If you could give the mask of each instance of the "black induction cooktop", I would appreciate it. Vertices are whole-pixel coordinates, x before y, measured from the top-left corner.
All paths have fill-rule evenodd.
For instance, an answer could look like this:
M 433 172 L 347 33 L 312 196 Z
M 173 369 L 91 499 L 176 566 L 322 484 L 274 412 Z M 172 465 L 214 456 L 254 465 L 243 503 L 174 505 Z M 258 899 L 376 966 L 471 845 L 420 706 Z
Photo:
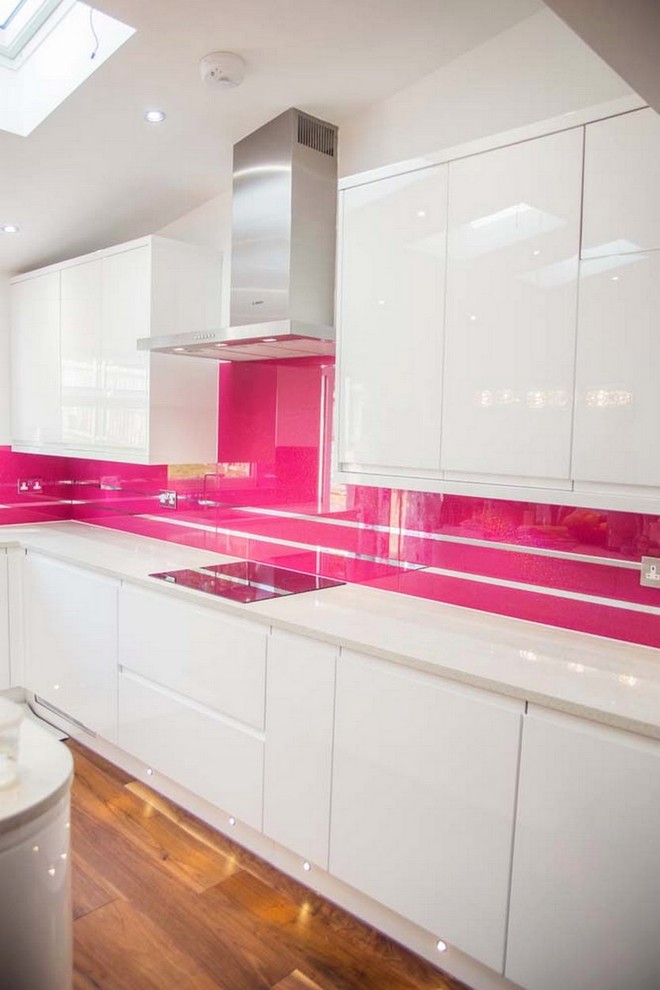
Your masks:
M 155 573 L 150 576 L 167 582 L 238 602 L 247 603 L 340 586 L 344 582 L 256 561 L 237 561 L 237 562 Z

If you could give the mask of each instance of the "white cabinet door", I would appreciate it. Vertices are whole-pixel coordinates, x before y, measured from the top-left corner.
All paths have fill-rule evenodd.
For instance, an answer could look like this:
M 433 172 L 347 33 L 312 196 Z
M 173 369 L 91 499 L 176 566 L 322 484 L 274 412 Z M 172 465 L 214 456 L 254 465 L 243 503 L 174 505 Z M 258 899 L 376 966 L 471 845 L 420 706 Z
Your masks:
M 658 180 L 658 162 L 660 158 L 660 117 L 651 107 L 591 124 L 586 127 L 582 258 L 594 258 L 649 249 L 660 249 L 660 190 Z
M 338 663 L 329 870 L 346 882 L 499 972 L 503 968 L 522 704 L 386 663 L 343 652 Z
M 306 859 L 327 869 L 329 832 L 336 647 L 305 638 L 274 631 L 269 639 L 266 714 L 266 743 L 264 789 L 264 833 Z
M 61 282 L 60 335 L 62 394 L 61 407 L 62 441 L 67 446 L 98 449 L 100 438 L 102 295 L 102 271 L 103 263 L 100 259 L 63 269 L 60 275 Z
M 171 596 L 157 592 L 151 592 L 123 585 L 119 597 L 119 661 L 121 665 L 161 685 L 255 728 L 263 729 L 268 627 L 225 616 L 212 608 L 174 600 Z
M 241 728 L 212 710 L 188 700 L 127 670 L 121 670 L 119 678 L 118 744 L 129 753 L 188 789 L 254 828 L 261 830 L 263 796 L 263 733 Z
M 13 444 L 20 449 L 140 463 L 207 463 L 217 459 L 218 372 L 216 363 L 201 359 L 185 359 L 137 350 L 137 339 L 168 329 L 217 329 L 220 313 L 221 257 L 208 249 L 157 237 L 149 237 L 64 263 L 56 269 L 21 277 L 12 284 L 12 362 Z
M 580 293 L 573 473 L 577 481 L 614 483 L 623 485 L 660 486 L 660 390 L 657 385 L 660 365 L 660 334 L 657 329 L 660 309 L 660 252 L 649 252 L 582 261 Z
M 349 189 L 342 196 L 341 274 L 339 344 L 339 467 L 350 471 L 352 465 L 367 473 L 413 474 L 439 471 L 445 267 L 447 166 L 439 166 Z
M 521 771 L 515 844 L 506 976 L 529 990 L 654 990 L 660 985 L 660 743 L 575 719 L 532 709 L 524 720 Z
M 135 456 L 144 455 L 148 448 L 149 410 L 149 354 L 137 350 L 137 339 L 149 335 L 151 288 L 151 254 L 149 246 L 145 245 L 134 249 L 109 255 L 102 260 L 103 316 L 100 356 L 102 387 L 100 410 L 100 442 L 106 451 L 129 452 Z
M 9 648 L 9 608 L 7 551 L 3 549 L 0 552 L 0 690 L 6 689 L 11 686 L 10 653 Z
M 451 163 L 449 171 L 449 214 L 442 468 L 485 481 L 492 475 L 538 485 L 558 481 L 568 488 L 572 423 L 583 131 L 573 130 L 481 154 Z
M 151 296 L 150 329 L 146 334 L 157 335 L 167 335 L 180 333 L 186 330 L 216 329 L 220 326 L 222 286 L 222 257 L 214 251 L 202 246 L 163 237 L 151 237 Z
M 23 589 L 25 636 L 25 687 L 86 727 L 111 740 L 116 737 L 117 661 L 117 608 L 118 582 L 28 551 L 25 559 Z
M 60 415 L 60 351 L 59 332 L 60 310 L 60 272 L 52 272 L 31 279 L 13 283 L 11 288 L 11 369 L 12 421 L 12 444 L 21 447 L 37 448 L 49 452 L 61 442 Z

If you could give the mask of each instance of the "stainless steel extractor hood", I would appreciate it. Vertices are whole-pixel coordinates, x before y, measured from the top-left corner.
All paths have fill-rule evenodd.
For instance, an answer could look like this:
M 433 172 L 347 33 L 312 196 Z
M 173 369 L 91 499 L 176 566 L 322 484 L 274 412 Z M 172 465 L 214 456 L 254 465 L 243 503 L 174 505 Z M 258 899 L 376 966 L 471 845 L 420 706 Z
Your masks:
M 193 328 L 188 332 L 166 337 L 144 338 L 138 341 L 139 349 L 222 360 L 252 360 L 334 354 L 334 284 L 337 187 L 337 127 L 292 108 L 234 145 L 230 326 L 216 330 Z

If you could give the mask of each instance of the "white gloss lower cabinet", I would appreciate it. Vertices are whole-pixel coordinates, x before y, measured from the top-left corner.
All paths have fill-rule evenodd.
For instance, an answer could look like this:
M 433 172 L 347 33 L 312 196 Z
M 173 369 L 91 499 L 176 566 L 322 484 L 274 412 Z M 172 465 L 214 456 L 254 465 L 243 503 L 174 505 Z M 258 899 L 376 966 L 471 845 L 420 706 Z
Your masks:
M 338 459 L 340 469 L 399 475 L 439 471 L 445 268 L 447 165 L 385 179 L 348 190 L 342 194 L 339 352 Z
M 638 486 L 660 487 L 660 395 L 657 370 L 660 365 L 660 335 L 658 331 L 658 313 L 660 309 L 660 251 L 619 255 L 583 261 L 581 267 L 573 472 L 576 481 Z
M 660 743 L 572 718 L 532 708 L 524 721 L 520 784 L 514 857 L 506 976 L 528 990 L 654 990 L 660 987 Z
M 266 741 L 264 787 L 264 833 L 305 859 L 328 869 L 328 827 L 330 812 L 335 675 L 337 648 L 320 642 L 274 630 L 269 640 L 266 712 Z
M 486 481 L 493 476 L 539 486 L 556 480 L 569 487 L 579 248 L 583 133 L 578 129 L 517 144 L 452 162 L 449 167 L 449 196 L 442 458 L 443 469 Z
M 503 970 L 520 734 L 523 704 L 343 650 L 338 663 L 330 849 L 330 871 L 346 882 L 497 971 Z
M 113 741 L 116 736 L 117 687 L 117 599 L 119 582 L 28 550 L 24 563 L 23 584 L 25 654 L 25 687 L 87 728 Z
M 7 551 L 0 548 L 0 690 L 9 688 L 11 684 L 10 656 L 9 647 L 9 608 Z
M 212 710 L 127 670 L 121 668 L 119 676 L 118 744 L 134 757 L 255 829 L 262 829 L 264 733 L 237 724 Z
M 154 682 L 249 726 L 263 731 L 268 627 L 222 614 L 213 608 L 177 600 L 173 596 L 124 584 L 119 594 L 119 659 L 120 665 Z

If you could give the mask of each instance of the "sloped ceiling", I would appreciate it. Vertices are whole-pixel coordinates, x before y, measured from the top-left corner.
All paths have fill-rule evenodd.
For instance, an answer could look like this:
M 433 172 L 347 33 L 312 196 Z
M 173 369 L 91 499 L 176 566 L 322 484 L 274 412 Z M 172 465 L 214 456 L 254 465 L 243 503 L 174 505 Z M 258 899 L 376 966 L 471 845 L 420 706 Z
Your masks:
M 108 0 L 97 0 L 94 6 L 137 28 L 136 35 L 27 138 L 0 132 L 0 222 L 19 224 L 21 235 L 0 236 L 0 271 L 15 273 L 152 232 L 222 191 L 230 181 L 232 143 L 291 105 L 339 123 L 484 42 L 543 7 L 539 0 L 326 0 Z M 233 91 L 215 91 L 202 85 L 197 64 L 203 55 L 216 49 L 238 51 L 248 63 L 245 83 Z M 141 116 L 147 107 L 162 107 L 169 115 L 163 125 L 149 127 Z

